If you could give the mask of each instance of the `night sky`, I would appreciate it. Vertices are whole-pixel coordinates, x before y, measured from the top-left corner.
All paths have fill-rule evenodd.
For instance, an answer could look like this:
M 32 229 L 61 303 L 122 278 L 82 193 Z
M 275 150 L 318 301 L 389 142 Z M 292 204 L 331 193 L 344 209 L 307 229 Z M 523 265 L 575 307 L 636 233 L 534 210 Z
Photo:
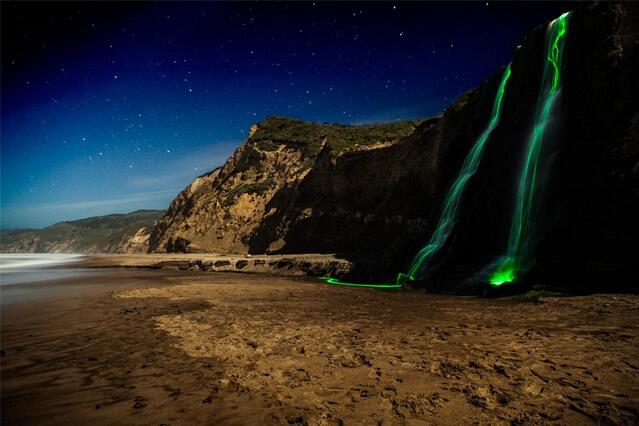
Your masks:
M 166 208 L 171 199 L 193 178 L 220 165 L 245 138 L 250 125 L 273 114 L 309 120 L 358 124 L 437 115 L 461 93 L 479 84 L 501 65 L 507 64 L 526 33 L 570 8 L 558 3 L 397 3 L 299 3 L 43 3 L 2 1 L 1 194 L 3 228 L 42 227 L 58 221 L 145 208 Z

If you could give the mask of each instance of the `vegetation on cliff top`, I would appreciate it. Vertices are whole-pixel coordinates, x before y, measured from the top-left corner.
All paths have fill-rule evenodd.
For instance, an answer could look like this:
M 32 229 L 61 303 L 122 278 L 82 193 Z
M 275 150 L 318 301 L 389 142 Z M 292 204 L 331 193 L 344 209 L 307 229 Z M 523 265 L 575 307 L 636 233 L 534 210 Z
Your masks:
M 257 130 L 250 139 L 259 149 L 267 151 L 275 150 L 280 144 L 302 145 L 306 155 L 311 156 L 316 155 L 321 148 L 324 139 L 334 153 L 338 154 L 357 145 L 369 145 L 382 142 L 395 142 L 411 134 L 414 130 L 423 120 L 407 120 L 390 123 L 354 125 L 331 124 L 314 122 L 309 122 L 278 116 L 272 116 L 257 124 Z

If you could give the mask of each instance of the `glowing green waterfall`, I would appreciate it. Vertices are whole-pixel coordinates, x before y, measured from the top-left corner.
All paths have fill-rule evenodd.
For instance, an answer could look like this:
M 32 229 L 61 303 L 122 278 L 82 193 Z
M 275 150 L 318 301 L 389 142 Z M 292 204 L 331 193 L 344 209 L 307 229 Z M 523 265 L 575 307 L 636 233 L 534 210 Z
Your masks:
M 511 74 L 510 64 L 503 73 L 495 98 L 489 123 L 485 129 L 475 142 L 466 157 L 459 173 L 448 193 L 436 228 L 428 244 L 419 251 L 413 261 L 407 273 L 399 273 L 396 282 L 392 284 L 359 284 L 343 282 L 334 278 L 323 278 L 328 284 L 380 288 L 400 288 L 406 281 L 419 279 L 423 277 L 426 262 L 443 246 L 450 235 L 456 221 L 465 187 L 470 179 L 477 171 L 485 145 L 493 130 L 497 127 L 501 115 L 503 98 L 508 80 Z
M 397 284 L 402 284 L 408 280 L 420 279 L 423 275 L 425 262 L 430 258 L 444 245 L 451 233 L 456 221 L 464 190 L 469 180 L 477 171 L 486 142 L 491 134 L 498 124 L 501 115 L 503 98 L 508 80 L 511 74 L 511 69 L 509 64 L 503 75 L 495 99 L 489 124 L 475 142 L 465 159 L 459 174 L 447 194 L 439 220 L 434 232 L 428 244 L 419 251 L 406 274 L 400 273 L 397 278 Z
M 525 270 L 530 263 L 532 244 L 532 229 L 533 225 L 538 166 L 544 133 L 560 88 L 561 76 L 561 63 L 569 13 L 565 13 L 549 24 L 547 32 L 547 55 L 535 117 L 533 130 L 529 139 L 525 158 L 517 190 L 516 202 L 512 220 L 508 247 L 506 255 L 499 259 L 497 266 L 488 281 L 495 286 L 514 281 L 519 273 Z

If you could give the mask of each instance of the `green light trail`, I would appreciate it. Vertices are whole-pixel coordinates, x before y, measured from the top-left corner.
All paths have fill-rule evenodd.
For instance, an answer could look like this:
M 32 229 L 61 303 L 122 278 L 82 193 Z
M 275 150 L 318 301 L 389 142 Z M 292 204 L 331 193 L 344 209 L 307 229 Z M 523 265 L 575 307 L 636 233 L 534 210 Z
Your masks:
M 363 287 L 383 289 L 395 289 L 402 288 L 402 286 L 397 284 L 387 283 L 388 284 L 383 283 L 377 284 L 368 283 L 364 283 L 360 284 L 356 283 L 343 282 L 335 278 L 327 277 L 322 277 L 319 279 L 329 284 L 335 285 L 355 287 Z
M 542 83 L 535 117 L 533 130 L 527 146 L 527 152 L 521 174 L 517 192 L 515 205 L 506 255 L 499 259 L 497 266 L 490 276 L 489 282 L 496 287 L 515 280 L 519 272 L 525 270 L 530 261 L 534 208 L 537 180 L 538 166 L 543 138 L 560 85 L 561 63 L 569 11 L 551 22 L 548 27 L 547 36 L 547 56 L 542 79 Z
M 485 145 L 492 132 L 498 125 L 502 110 L 502 103 L 507 83 L 511 74 L 511 68 L 509 64 L 503 74 L 494 101 L 489 124 L 476 141 L 466 157 L 459 173 L 448 193 L 437 225 L 427 245 L 420 250 L 415 257 L 407 273 L 399 273 L 394 284 L 383 283 L 379 284 L 356 284 L 345 282 L 332 278 L 322 278 L 328 284 L 360 287 L 383 288 L 401 288 L 405 282 L 422 278 L 426 263 L 446 242 L 454 227 L 461 203 L 464 190 L 469 180 L 477 171 Z

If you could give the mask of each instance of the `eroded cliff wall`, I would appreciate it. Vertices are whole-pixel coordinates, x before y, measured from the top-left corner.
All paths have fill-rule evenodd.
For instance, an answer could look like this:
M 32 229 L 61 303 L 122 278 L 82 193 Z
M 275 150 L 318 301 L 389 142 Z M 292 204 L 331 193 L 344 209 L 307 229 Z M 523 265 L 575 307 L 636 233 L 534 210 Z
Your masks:
M 151 235 L 150 250 L 158 252 L 216 252 L 221 253 L 276 252 L 289 251 L 287 229 L 289 210 L 297 206 L 287 204 L 290 194 L 303 191 L 300 186 L 321 163 L 334 161 L 344 156 L 375 152 L 398 143 L 421 129 L 420 120 L 378 125 L 348 126 L 305 122 L 282 117 L 270 117 L 252 128 L 248 139 L 235 152 L 220 169 L 198 178 L 178 195 Z M 315 244 L 315 252 L 324 250 Z M 273 232 L 265 228 L 274 227 Z

